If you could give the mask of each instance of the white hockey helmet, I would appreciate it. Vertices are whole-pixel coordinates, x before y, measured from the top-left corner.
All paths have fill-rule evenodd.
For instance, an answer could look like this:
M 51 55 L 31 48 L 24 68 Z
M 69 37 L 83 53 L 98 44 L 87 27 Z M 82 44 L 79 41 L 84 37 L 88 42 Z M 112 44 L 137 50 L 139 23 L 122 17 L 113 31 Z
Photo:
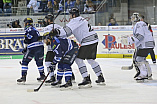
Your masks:
M 133 15 L 131 17 L 131 22 L 136 22 L 140 21 L 140 18 L 139 13 L 135 13 L 137 12 L 133 13 Z

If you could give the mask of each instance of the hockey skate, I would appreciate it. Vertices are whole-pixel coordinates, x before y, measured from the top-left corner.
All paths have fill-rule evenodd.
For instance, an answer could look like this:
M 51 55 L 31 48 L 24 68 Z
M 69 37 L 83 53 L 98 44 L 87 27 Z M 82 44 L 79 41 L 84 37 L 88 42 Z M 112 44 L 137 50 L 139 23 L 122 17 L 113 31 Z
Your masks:
M 136 82 L 138 83 L 142 83 L 149 82 L 147 80 L 148 78 L 147 77 L 143 77 L 143 78 L 139 76 L 135 78 Z
M 92 87 L 91 83 L 90 76 L 88 76 L 84 78 L 82 82 L 78 84 L 78 87 L 79 89 L 84 88 L 91 88 Z
M 148 80 L 153 80 L 152 75 L 152 73 L 149 77 L 148 75 Z
M 95 82 L 99 85 L 106 85 L 105 82 L 104 78 L 102 74 L 101 73 L 98 77 L 98 78 Z
M 45 76 L 44 74 L 42 75 L 38 78 L 37 77 L 37 81 L 42 82 L 44 80 Z
M 25 85 L 26 80 L 26 76 L 22 76 L 21 78 L 17 80 L 17 84 L 21 85 Z
M 72 83 L 70 79 L 67 83 L 66 81 L 66 84 L 60 86 L 60 90 L 62 91 L 70 89 L 72 89 Z
M 45 81 L 45 85 L 48 86 L 52 85 L 50 84 L 56 81 L 55 76 L 51 76 L 51 78 L 49 80 Z
M 51 86 L 52 88 L 56 88 L 60 87 L 61 81 L 60 79 L 60 81 L 56 81 L 52 83 L 51 82 Z

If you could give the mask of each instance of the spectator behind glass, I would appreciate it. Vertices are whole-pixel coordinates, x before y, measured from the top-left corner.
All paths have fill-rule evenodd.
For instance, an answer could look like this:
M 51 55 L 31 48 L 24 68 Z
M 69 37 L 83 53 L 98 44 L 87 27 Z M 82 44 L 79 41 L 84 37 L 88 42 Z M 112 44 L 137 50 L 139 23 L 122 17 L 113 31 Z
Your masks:
M 17 20 L 15 22 L 15 27 L 13 28 L 22 28 L 20 24 L 20 22 L 21 21 Z
M 71 0 L 69 0 L 65 3 L 66 13 L 69 13 L 69 10 L 71 10 L 71 8 L 75 6 L 75 1 Z
M 4 6 L 3 7 L 4 13 L 12 13 L 12 9 L 11 8 L 12 4 L 12 0 L 3 0 Z
M 110 18 L 110 24 L 109 22 L 108 26 L 118 26 L 118 24 L 117 24 L 115 19 L 114 18 Z
M 46 0 L 37 0 L 38 3 L 40 3 L 40 7 L 38 9 L 39 12 L 47 12 L 47 5 L 48 1 Z
M 93 4 L 91 0 L 86 0 L 86 3 L 84 7 L 84 11 L 85 13 L 89 13 L 94 11 Z
M 38 0 L 30 0 L 29 5 L 28 3 L 27 8 L 33 9 L 34 13 L 38 13 L 38 8 L 40 7 L 40 3 L 38 2 L 36 1 Z
M 52 12 L 53 9 L 54 8 L 54 12 L 57 13 L 59 9 L 59 0 L 48 0 L 48 9 L 49 9 L 49 12 Z M 51 2 L 54 2 L 54 3 L 51 3 Z M 54 5 L 53 4 L 54 4 Z M 53 5 L 53 6 L 52 5 Z
M 81 14 L 84 10 L 84 0 L 76 0 L 76 1 L 74 6 L 78 8 L 80 11 Z
M 98 26 L 102 26 L 102 23 L 100 22 L 99 21 Z
M 18 20 L 16 20 L 14 21 L 9 24 L 7 24 L 7 27 L 12 28 L 21 28 L 20 21 Z
M 4 12 L 3 11 L 3 2 L 4 1 L 0 0 L 0 13 Z

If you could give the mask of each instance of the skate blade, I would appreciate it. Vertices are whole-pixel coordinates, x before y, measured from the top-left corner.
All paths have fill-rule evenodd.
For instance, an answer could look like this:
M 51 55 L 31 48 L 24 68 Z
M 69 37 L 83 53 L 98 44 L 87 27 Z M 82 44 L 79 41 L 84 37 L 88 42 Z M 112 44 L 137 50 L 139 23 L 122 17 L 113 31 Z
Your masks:
M 136 80 L 137 83 L 145 83 L 149 81 L 146 79 L 142 79 L 144 80 Z
M 60 91 L 73 90 L 72 86 L 71 86 L 64 88 L 60 88 Z
M 90 84 L 86 84 L 88 85 L 84 85 L 78 86 L 79 89 L 90 88 L 93 86 Z
M 18 85 L 25 85 L 25 82 L 17 82 Z
M 36 80 L 41 83 L 42 82 L 44 81 L 42 80 Z
M 60 88 L 60 85 L 52 86 L 51 84 L 51 88 Z
M 153 78 L 152 77 L 148 77 L 147 81 L 148 80 L 153 80 Z
M 51 86 L 51 83 L 45 83 L 45 86 Z
M 105 82 L 99 82 L 101 83 L 97 83 L 97 85 L 104 86 L 106 85 Z

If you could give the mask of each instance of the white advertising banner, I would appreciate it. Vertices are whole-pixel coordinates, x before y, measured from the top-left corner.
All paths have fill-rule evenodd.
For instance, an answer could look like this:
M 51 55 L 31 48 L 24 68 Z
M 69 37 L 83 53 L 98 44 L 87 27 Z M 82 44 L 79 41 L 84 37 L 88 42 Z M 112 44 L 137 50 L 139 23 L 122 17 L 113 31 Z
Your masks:
M 135 48 L 134 44 L 132 45 L 123 45 L 121 42 L 121 41 L 120 37 L 125 35 L 130 36 L 132 36 L 132 26 L 110 26 L 112 27 L 104 26 L 95 26 L 91 27 L 97 32 L 99 38 L 99 42 L 98 47 L 97 54 L 101 55 L 105 55 L 122 54 L 120 55 L 129 54 L 133 54 Z M 0 28 L 0 53 L 3 54 L 4 54 L 4 52 L 9 54 L 9 52 L 14 53 L 14 51 L 18 52 L 18 54 L 22 51 L 21 48 L 21 47 L 25 47 L 23 45 L 23 40 L 22 36 L 24 35 L 24 29 L 22 28 L 9 28 L 3 29 L 5 28 Z M 152 26 L 153 31 L 153 35 L 155 40 L 155 43 L 157 43 L 157 26 L 155 25 Z M 43 27 L 39 28 L 37 28 L 41 35 L 43 35 Z M 157 47 L 155 47 L 155 53 L 157 56 Z M 75 39 L 74 36 L 71 36 L 70 39 Z

